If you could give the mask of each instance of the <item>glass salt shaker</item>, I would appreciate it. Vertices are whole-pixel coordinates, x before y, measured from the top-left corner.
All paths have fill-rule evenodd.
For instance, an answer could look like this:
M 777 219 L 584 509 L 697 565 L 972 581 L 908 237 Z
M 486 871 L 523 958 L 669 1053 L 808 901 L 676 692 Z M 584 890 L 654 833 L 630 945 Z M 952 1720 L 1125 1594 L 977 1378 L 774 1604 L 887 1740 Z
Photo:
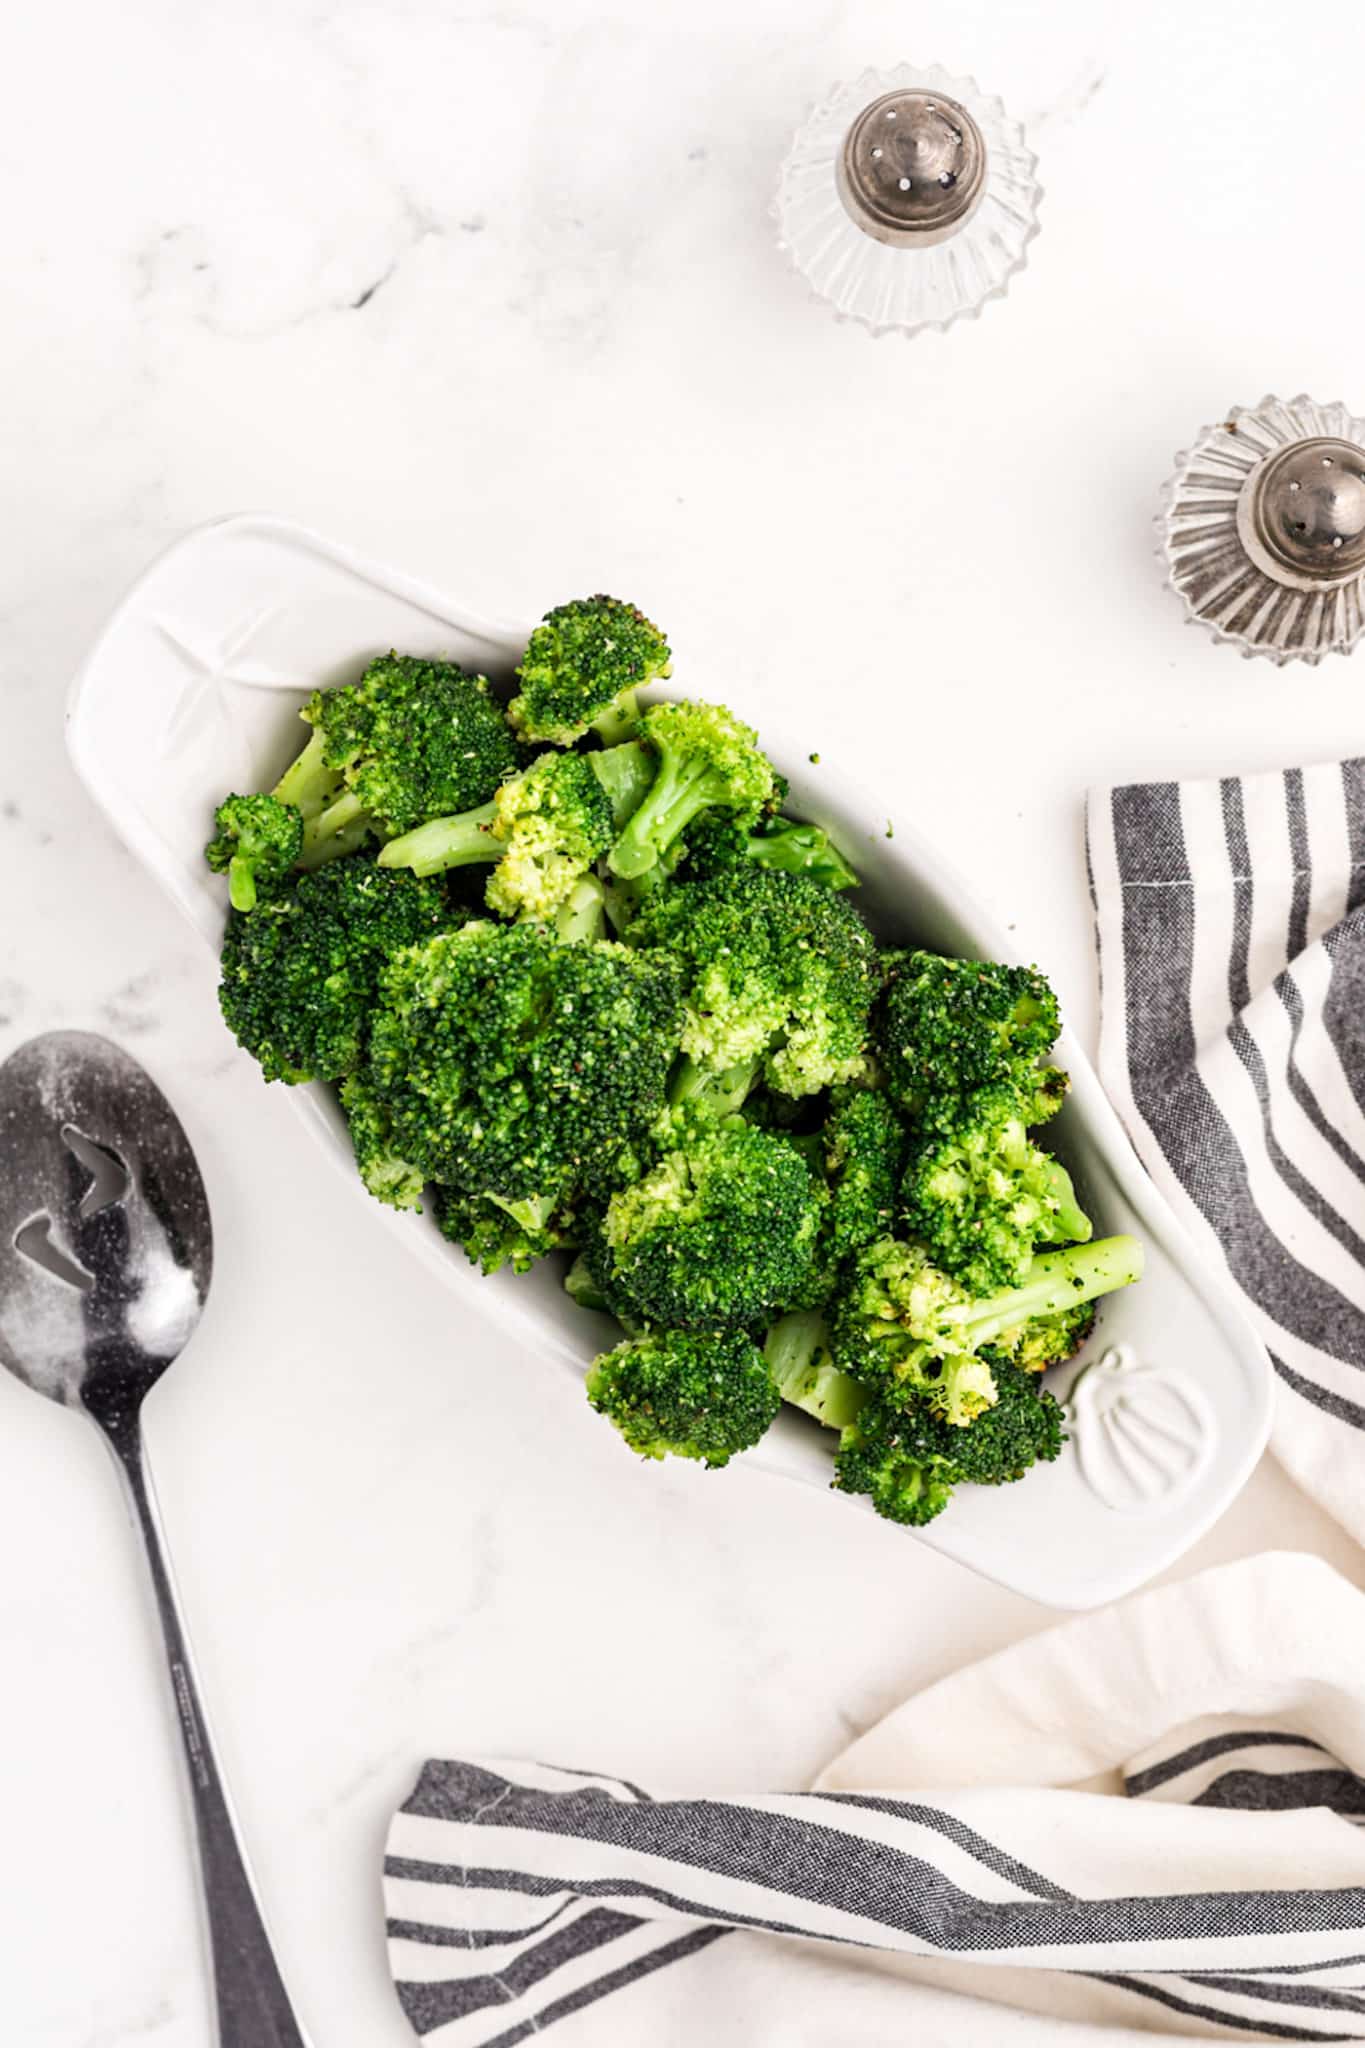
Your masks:
M 952 76 L 941 68 L 903 64 L 882 72 L 870 70 L 831 91 L 797 132 L 782 168 L 774 208 L 780 246 L 816 296 L 831 305 L 837 317 L 862 323 L 875 335 L 946 328 L 1005 292 L 1036 232 L 1040 189 L 1022 128 L 970 78 Z

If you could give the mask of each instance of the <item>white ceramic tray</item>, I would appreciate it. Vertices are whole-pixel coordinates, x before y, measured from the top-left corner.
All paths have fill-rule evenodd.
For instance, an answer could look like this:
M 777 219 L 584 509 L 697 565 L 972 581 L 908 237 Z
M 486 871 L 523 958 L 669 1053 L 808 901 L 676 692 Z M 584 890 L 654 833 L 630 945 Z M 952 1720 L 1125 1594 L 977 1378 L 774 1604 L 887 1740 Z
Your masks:
M 215 804 L 226 790 L 269 786 L 299 747 L 298 704 L 309 689 L 353 679 L 372 655 L 390 648 L 451 658 L 507 679 L 529 628 L 489 620 L 345 549 L 274 518 L 242 515 L 191 532 L 154 563 L 115 612 L 74 683 L 68 711 L 68 744 L 76 769 L 117 830 L 206 940 L 202 1001 L 214 1003 L 214 962 L 224 918 L 223 886 L 201 860 Z M 1058 1054 L 1074 1080 L 1055 1138 L 1100 1232 L 1133 1231 L 1146 1243 L 1147 1277 L 1106 1304 L 1084 1358 L 1053 1376 L 1062 1395 L 1090 1365 L 1073 1403 L 1072 1439 L 1058 1462 L 1010 1488 L 965 1490 L 920 1540 L 1026 1595 L 1059 1607 L 1084 1608 L 1126 1592 L 1168 1564 L 1211 1524 L 1247 1478 L 1268 1434 L 1271 1384 L 1267 1357 L 1222 1283 L 1205 1270 L 1139 1166 L 1079 1047 L 1065 1035 Z M 813 769 L 764 714 L 761 737 L 791 783 L 792 809 L 827 828 L 865 877 L 857 900 L 884 934 L 949 952 L 1018 959 L 1018 948 L 981 914 L 934 851 L 905 832 L 884 838 L 885 801 L 859 790 L 833 761 Z M 343 1121 L 327 1089 L 278 1087 L 280 1108 L 300 1114 L 382 1228 L 396 1228 L 433 1273 L 540 1353 L 579 1373 L 615 1326 L 576 1308 L 562 1293 L 557 1260 L 522 1276 L 481 1277 L 427 1220 L 374 1204 L 356 1177 Z M 827 1489 L 830 1475 L 828 1443 L 806 1418 L 785 1414 L 761 1445 L 715 1484 L 734 1484 L 745 1467 L 761 1466 Z M 886 1528 L 886 1569 L 912 1537 Z M 831 1493 L 829 1513 L 869 1512 L 866 1505 Z M 755 714 L 737 685 L 732 698 L 741 715 Z

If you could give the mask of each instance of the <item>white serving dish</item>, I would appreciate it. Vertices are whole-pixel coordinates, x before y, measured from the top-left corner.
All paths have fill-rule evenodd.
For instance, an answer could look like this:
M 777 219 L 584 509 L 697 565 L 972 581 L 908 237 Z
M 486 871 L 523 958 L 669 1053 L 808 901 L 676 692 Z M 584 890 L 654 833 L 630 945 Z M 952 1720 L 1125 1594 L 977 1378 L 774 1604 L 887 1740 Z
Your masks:
M 223 884 L 201 860 L 215 804 L 226 790 L 269 786 L 299 747 L 298 703 L 309 689 L 355 678 L 369 657 L 388 648 L 453 658 L 496 677 L 508 677 L 529 629 L 486 619 L 398 574 L 278 519 L 241 515 L 193 531 L 156 560 L 113 614 L 73 685 L 68 712 L 68 747 L 78 772 L 117 830 L 206 940 L 203 1000 L 209 1004 L 224 913 Z M 1002 1584 L 1057 1607 L 1084 1608 L 1125 1593 L 1170 1563 L 1215 1520 L 1247 1478 L 1266 1440 L 1272 1392 L 1267 1356 L 1222 1282 L 1206 1270 L 1141 1169 L 1080 1048 L 1066 1035 L 1058 1051 L 1074 1082 L 1055 1137 L 1100 1232 L 1134 1231 L 1147 1247 L 1147 1277 L 1106 1304 L 1085 1357 L 1054 1375 L 1063 1394 L 1086 1363 L 1114 1351 L 1119 1359 L 1086 1380 L 1072 1440 L 1060 1460 L 1012 1488 L 966 1490 L 920 1540 Z M 949 952 L 1018 959 L 1019 951 L 971 901 L 935 852 L 907 832 L 884 838 L 885 803 L 858 789 L 832 761 L 812 769 L 765 716 L 762 738 L 791 783 L 791 808 L 828 828 L 865 877 L 858 901 L 884 933 Z M 481 1277 L 429 1221 L 376 1205 L 356 1179 L 343 1120 L 325 1088 L 280 1089 L 280 1103 L 301 1115 L 381 1226 L 398 1230 L 432 1272 L 537 1350 L 580 1373 L 615 1325 L 577 1309 L 562 1292 L 557 1261 L 523 1276 Z M 745 1462 L 828 1488 L 828 1442 L 806 1418 L 786 1414 Z M 830 1513 L 869 1512 L 865 1504 L 831 1494 Z M 887 1569 L 908 1534 L 886 1528 Z

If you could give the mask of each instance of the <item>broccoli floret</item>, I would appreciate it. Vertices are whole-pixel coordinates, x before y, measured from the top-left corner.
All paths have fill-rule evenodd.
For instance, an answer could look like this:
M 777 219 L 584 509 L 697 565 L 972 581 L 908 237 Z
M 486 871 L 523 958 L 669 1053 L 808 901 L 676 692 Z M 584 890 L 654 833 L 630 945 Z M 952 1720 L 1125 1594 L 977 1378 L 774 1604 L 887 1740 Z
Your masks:
M 923 1527 L 936 1518 L 948 1505 L 958 1474 L 942 1443 L 944 1426 L 923 1406 L 904 1411 L 875 1400 L 867 1404 L 843 1432 L 835 1460 L 834 1487 L 846 1493 L 868 1495 L 878 1515 L 901 1525 Z
M 265 794 L 231 794 L 219 805 L 215 814 L 216 834 L 204 848 L 207 865 L 215 872 L 227 872 L 231 907 L 242 914 L 255 909 L 259 883 L 275 883 L 293 867 L 301 851 L 304 818 L 297 808 Z
M 1055 1041 L 1060 1023 L 1055 995 L 1037 969 L 949 958 L 924 951 L 887 955 L 888 984 L 877 1021 L 877 1046 L 889 1091 L 913 1121 L 941 1126 L 960 1120 L 964 1103 L 976 1089 L 1002 1084 L 1015 1089 L 1034 1122 L 1039 1091 L 1049 1085 L 1038 1072 L 1038 1062 Z
M 449 928 L 459 915 L 447 903 L 439 884 L 404 874 L 385 873 L 364 856 L 353 855 L 277 890 L 250 915 L 230 912 L 223 945 L 220 1004 L 230 1031 L 259 1062 L 267 1079 L 295 1083 L 315 1079 L 338 1080 L 359 1066 L 380 971 L 386 959 L 399 949 Z
M 764 867 L 806 875 L 828 888 L 840 890 L 858 886 L 860 878 L 820 827 L 781 817 L 764 821 L 752 832 L 733 812 L 711 809 L 702 813 L 687 830 L 686 843 L 688 875 L 707 876 L 720 873 L 742 861 L 751 860 Z
M 1059 1404 L 1034 1375 L 1006 1362 L 995 1364 L 997 1399 L 990 1409 L 967 1429 L 949 1431 L 946 1425 L 938 1424 L 961 1482 L 993 1486 L 1019 1481 L 1036 1462 L 1053 1462 L 1059 1454 L 1064 1437 L 1064 1416 Z
M 650 1321 L 681 1330 L 750 1325 L 799 1298 L 808 1275 L 820 1220 L 821 1195 L 800 1155 L 784 1140 L 737 1121 L 720 1125 L 701 1124 L 688 1133 L 685 1149 L 669 1150 L 641 1180 L 612 1195 L 601 1232 L 610 1263 L 607 1280 Z
M 1080 1207 L 1065 1167 L 1029 1139 L 1014 1089 L 999 1085 L 974 1092 L 957 1121 L 945 1130 L 931 1130 L 913 1143 L 902 1189 L 905 1218 L 912 1233 L 925 1243 L 937 1264 L 975 1294 L 1022 1283 L 1040 1246 L 1087 1241 L 1093 1226 Z
M 512 736 L 484 678 L 472 676 L 455 664 L 390 654 L 371 663 L 357 684 L 313 693 L 299 715 L 316 729 L 302 754 L 276 786 L 275 797 L 299 805 L 305 820 L 301 862 L 307 868 L 352 850 L 374 832 L 385 838 L 406 833 L 426 819 L 463 812 L 488 799 L 517 764 Z
M 451 1188 L 437 1186 L 434 1191 L 433 1207 L 441 1232 L 464 1251 L 469 1260 L 487 1276 L 510 1264 L 513 1271 L 521 1274 L 542 1257 L 565 1244 L 569 1221 L 564 1214 L 554 1214 L 538 1227 L 514 1215 L 490 1196 L 464 1194 Z
M 591 1406 L 610 1420 L 631 1448 L 646 1457 L 682 1456 L 717 1469 L 762 1438 L 778 1411 L 781 1402 L 759 1347 L 744 1333 L 663 1331 L 628 1340 L 594 1361 L 586 1382 Z
M 548 752 L 536 758 L 522 774 L 502 784 L 490 802 L 458 816 L 432 820 L 386 844 L 379 854 L 380 865 L 431 874 L 466 864 L 497 861 L 486 891 L 488 907 L 508 917 L 552 918 L 591 866 L 611 845 L 615 829 L 611 800 L 593 765 L 596 757 Z
M 628 738 L 637 720 L 636 690 L 670 673 L 670 650 L 662 634 L 636 607 L 607 595 L 572 601 L 547 613 L 531 636 L 518 672 L 522 692 L 510 702 L 508 716 L 515 730 L 524 737 L 566 746 L 591 729 L 610 742 Z
M 1142 1247 L 1131 1237 L 1119 1236 L 1041 1255 L 1020 1286 L 977 1298 L 933 1265 L 924 1245 L 885 1238 L 860 1252 L 830 1311 L 830 1338 L 836 1362 L 895 1406 L 923 1401 L 951 1424 L 967 1425 L 995 1400 L 997 1389 L 985 1347 L 1011 1358 L 1033 1318 L 1057 1316 L 1141 1277 Z
M 641 733 L 659 759 L 654 779 L 608 856 L 612 872 L 628 879 L 646 872 L 681 838 L 692 820 L 709 807 L 725 808 L 748 826 L 754 824 L 773 791 L 773 768 L 758 746 L 757 735 L 722 706 L 683 701 L 653 706 L 641 719 Z
M 922 1526 L 944 1510 L 957 1483 L 997 1486 L 1019 1480 L 1036 1462 L 1056 1460 L 1064 1438 L 1062 1410 L 1031 1375 L 1005 1363 L 996 1367 L 997 1397 L 993 1405 L 966 1428 L 955 1428 L 920 1402 L 906 1410 L 876 1399 L 863 1406 L 843 1432 L 835 1463 L 835 1487 L 845 1492 L 868 1495 L 880 1516 L 906 1525 Z
M 544 755 L 524 775 L 502 787 L 495 798 L 494 834 L 506 849 L 490 881 L 487 894 L 489 907 L 507 916 L 526 916 L 543 920 L 553 916 L 579 880 L 612 843 L 614 826 L 611 802 L 588 757 L 573 754 Z
M 421 1211 L 425 1176 L 394 1151 L 391 1124 L 384 1105 L 362 1073 L 351 1074 L 341 1084 L 339 1093 L 362 1181 L 375 1198 L 399 1210 Z
M 1052 1314 L 1032 1318 L 1010 1334 L 1007 1346 L 986 1346 L 981 1354 L 993 1363 L 1001 1357 L 1027 1371 L 1038 1373 L 1074 1357 L 1090 1336 L 1096 1320 L 1096 1308 L 1094 1302 L 1083 1302 Z
M 879 983 L 875 944 L 870 931 L 850 904 L 810 879 L 746 866 L 718 878 L 671 886 L 649 897 L 630 932 L 634 945 L 665 949 L 681 963 L 686 982 L 682 1048 L 700 1067 L 727 1068 L 761 1055 L 767 1082 L 781 1093 L 803 1096 L 860 1076 L 865 1070 L 870 1011 Z
M 371 1035 L 370 1078 L 388 1106 L 398 1149 L 434 1181 L 517 1205 L 514 1219 L 538 1231 L 576 1184 L 605 1185 L 664 1106 L 664 1086 L 677 1038 L 677 977 L 669 961 L 608 943 L 564 945 L 540 925 L 477 923 L 394 955 L 383 972 Z

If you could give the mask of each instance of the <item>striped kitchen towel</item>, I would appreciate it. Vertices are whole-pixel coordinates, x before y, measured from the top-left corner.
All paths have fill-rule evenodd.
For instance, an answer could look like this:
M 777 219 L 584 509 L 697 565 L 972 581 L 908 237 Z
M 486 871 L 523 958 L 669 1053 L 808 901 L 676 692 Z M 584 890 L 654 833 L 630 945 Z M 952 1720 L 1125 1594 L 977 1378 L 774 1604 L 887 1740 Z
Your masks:
M 955 2048 L 1135 2048 L 1154 2033 L 1178 2040 L 1365 2041 L 1365 1596 L 1315 1558 L 1270 1555 L 1226 1566 L 1049 1631 L 927 1689 L 857 1741 L 807 1793 L 658 1799 L 613 1774 L 524 1763 L 429 1762 L 389 1831 L 384 1879 L 390 1959 L 403 2009 L 419 2038 L 450 2048 L 507 2048 L 549 2031 L 563 2048 Z
M 1088 834 L 1102 983 L 1101 1076 L 1146 1166 L 1198 1239 L 1228 1268 L 1270 1352 L 1279 1382 L 1272 1448 L 1299 1483 L 1365 1542 L 1365 779 L 1365 760 L 1237 778 L 1130 785 L 1093 792 L 1089 803 Z

